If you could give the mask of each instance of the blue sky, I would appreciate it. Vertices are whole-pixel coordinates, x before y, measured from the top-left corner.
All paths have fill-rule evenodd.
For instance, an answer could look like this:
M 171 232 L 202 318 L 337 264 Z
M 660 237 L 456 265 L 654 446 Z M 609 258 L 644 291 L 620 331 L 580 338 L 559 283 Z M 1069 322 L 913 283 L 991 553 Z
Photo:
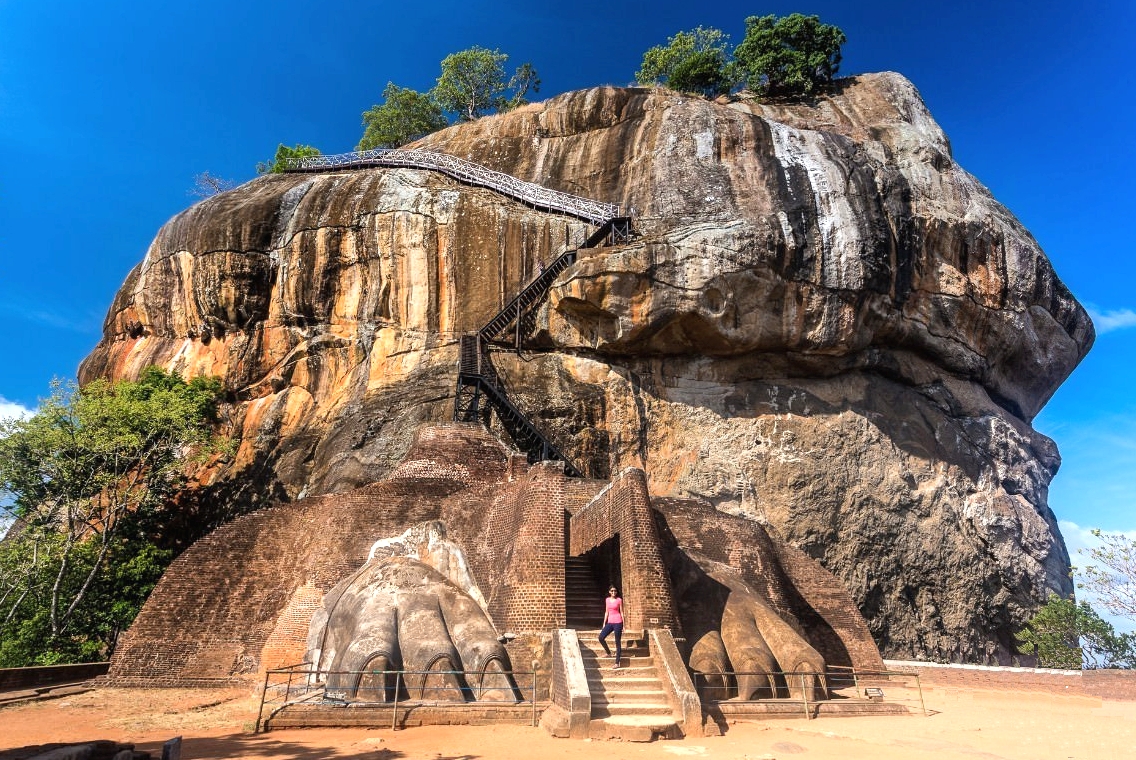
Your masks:
M 118 286 L 165 220 L 191 203 L 193 176 L 203 171 L 244 182 L 280 142 L 314 144 L 326 152 L 350 151 L 361 135 L 360 113 L 378 100 L 386 81 L 423 90 L 432 85 L 444 55 L 479 43 L 533 63 L 544 81 L 540 97 L 594 84 L 628 84 L 645 49 L 695 25 L 718 26 L 740 42 L 746 15 L 812 13 L 845 29 L 843 74 L 895 69 L 912 79 L 951 140 L 956 157 L 1031 229 L 1076 297 L 1094 313 L 1100 334 L 1095 348 L 1034 423 L 1058 442 L 1065 462 L 1052 487 L 1050 504 L 1062 521 L 1112 530 L 1136 529 L 1136 399 L 1131 391 L 1136 352 L 1136 262 L 1129 231 L 1131 173 L 1136 163 L 1132 77 L 1136 7 L 1130 0 L 1095 2 L 845 2 L 689 3 L 586 0 L 563 4 L 478 0 L 397 3 L 201 0 L 185 3 L 0 0 L 0 351 L 0 412 L 34 406 L 53 377 L 69 378 L 99 337 L 102 318 Z

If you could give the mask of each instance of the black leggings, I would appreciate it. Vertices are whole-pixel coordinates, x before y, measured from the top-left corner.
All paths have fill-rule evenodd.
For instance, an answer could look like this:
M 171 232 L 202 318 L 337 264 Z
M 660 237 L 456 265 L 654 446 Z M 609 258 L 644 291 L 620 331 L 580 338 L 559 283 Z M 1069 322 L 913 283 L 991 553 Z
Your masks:
M 610 656 L 611 652 L 605 640 L 610 633 L 614 632 L 615 636 L 616 650 L 615 659 L 617 666 L 621 661 L 621 654 L 622 652 L 621 643 L 623 628 L 623 623 L 609 623 L 604 625 L 599 636 L 599 641 L 606 653 Z

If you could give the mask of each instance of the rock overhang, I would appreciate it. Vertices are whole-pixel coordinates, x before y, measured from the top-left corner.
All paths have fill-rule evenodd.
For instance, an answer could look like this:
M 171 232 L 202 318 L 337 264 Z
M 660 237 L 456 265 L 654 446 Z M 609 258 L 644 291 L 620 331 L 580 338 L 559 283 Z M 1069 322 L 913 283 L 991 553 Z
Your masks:
M 948 141 L 902 76 L 858 76 L 812 104 L 711 103 L 662 90 L 593 88 L 437 133 L 418 143 L 537 183 L 633 208 L 640 238 L 629 245 L 592 251 L 562 276 L 537 327 L 547 353 L 511 368 L 516 393 L 564 445 L 612 471 L 642 465 L 661 492 L 704 498 L 740 514 L 767 513 L 788 539 L 829 562 L 870 610 L 877 587 L 854 579 L 871 546 L 854 534 L 878 528 L 890 536 L 912 518 L 941 527 L 961 522 L 956 550 L 989 557 L 980 582 L 1021 589 L 1014 611 L 977 611 L 957 588 L 942 588 L 937 605 L 975 629 L 1005 625 L 1046 588 L 1062 588 L 1058 570 L 1069 563 L 1044 498 L 1058 458 L 1028 422 L 1092 344 L 1092 326 L 1027 231 L 951 158 Z M 220 374 L 236 398 L 230 418 L 242 448 L 215 480 L 237 483 L 228 498 L 339 492 L 389 474 L 412 444 L 411 433 L 420 422 L 444 420 L 452 409 L 457 334 L 477 328 L 550 258 L 588 233 L 585 226 L 428 172 L 405 169 L 372 169 L 341 173 L 268 176 L 194 206 L 167 224 L 112 306 L 103 341 L 83 365 L 82 378 L 131 376 L 152 362 L 188 374 Z M 900 546 L 892 563 L 923 561 Z M 871 497 L 859 492 L 862 481 L 884 482 Z M 981 548 L 984 533 L 1000 544 L 997 553 Z

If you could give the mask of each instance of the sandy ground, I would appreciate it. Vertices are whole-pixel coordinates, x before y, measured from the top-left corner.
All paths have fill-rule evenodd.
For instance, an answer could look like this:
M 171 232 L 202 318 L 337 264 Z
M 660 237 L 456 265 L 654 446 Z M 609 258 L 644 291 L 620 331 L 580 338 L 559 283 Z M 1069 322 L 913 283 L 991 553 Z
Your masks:
M 63 698 L 0 708 L 0 758 L 14 756 L 4 751 L 58 742 L 108 739 L 133 743 L 159 757 L 163 740 L 183 735 L 183 758 L 231 758 L 282 759 L 362 758 L 366 760 L 501 760 L 527 757 L 608 760 L 612 758 L 717 758 L 737 760 L 870 758 L 874 760 L 968 760 L 1005 758 L 1027 760 L 1131 760 L 1136 757 L 1136 703 L 1040 693 L 923 687 L 929 715 L 779 720 L 731 725 L 725 736 L 645 744 L 554 739 L 538 728 L 514 726 L 469 727 L 451 726 L 409 728 L 404 730 L 338 729 L 281 730 L 259 735 L 252 734 L 258 702 L 248 691 L 138 690 L 103 689 Z

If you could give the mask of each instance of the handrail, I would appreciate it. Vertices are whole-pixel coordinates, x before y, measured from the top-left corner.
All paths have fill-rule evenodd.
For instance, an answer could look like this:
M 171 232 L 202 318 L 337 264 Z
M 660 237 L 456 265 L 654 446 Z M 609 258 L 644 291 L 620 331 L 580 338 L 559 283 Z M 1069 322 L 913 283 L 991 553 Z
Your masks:
M 537 672 L 534 661 L 534 669 L 493 671 L 477 670 L 396 670 L 392 669 L 372 670 L 321 670 L 308 663 L 266 669 L 255 732 L 267 731 L 270 721 L 285 708 L 300 704 L 368 705 L 385 708 L 389 703 L 392 709 L 392 729 L 401 702 L 404 708 L 421 704 L 421 700 L 400 697 L 400 693 L 406 685 L 405 675 L 422 676 L 423 682 L 413 687 L 422 692 L 430 690 L 451 690 L 451 686 L 428 686 L 425 680 L 432 676 L 449 675 L 462 679 L 461 691 L 478 696 L 487 690 L 500 687 L 486 687 L 482 681 L 475 687 L 470 681 L 470 676 L 504 676 L 510 690 L 518 697 L 527 692 L 528 699 L 504 700 L 500 703 L 519 705 L 532 704 L 532 726 L 537 725 Z M 394 690 L 382 687 L 393 699 L 377 701 L 359 700 L 327 695 L 327 676 L 352 676 L 354 681 L 363 676 L 395 676 Z M 469 704 L 468 700 L 436 700 L 435 703 L 445 703 L 454 705 Z M 517 676 L 530 676 L 531 680 L 527 687 L 517 685 Z M 286 681 L 271 681 L 274 676 L 288 676 Z M 293 686 L 295 676 L 304 676 L 299 685 Z M 283 694 L 274 699 L 269 697 L 269 691 Z M 265 705 L 272 707 L 268 716 L 264 716 Z M 318 679 L 322 679 L 316 685 L 311 684 Z M 298 694 L 293 698 L 293 688 Z
M 866 670 L 843 666 L 828 665 L 825 672 L 805 671 L 705 671 L 691 670 L 697 692 L 703 704 L 716 704 L 722 702 L 738 705 L 786 700 L 775 696 L 771 699 L 742 699 L 741 695 L 733 696 L 739 676 L 750 676 L 781 677 L 784 687 L 772 685 L 775 695 L 778 688 L 785 688 L 791 691 L 795 684 L 790 681 L 790 677 L 798 678 L 806 714 L 809 718 L 808 684 L 805 678 L 818 678 L 820 683 L 812 683 L 827 693 L 833 690 L 835 684 L 847 679 L 859 691 L 861 679 L 900 677 L 915 679 L 921 711 L 926 717 L 927 711 L 923 696 L 919 674 L 911 671 Z M 712 685 L 706 682 L 710 679 L 725 679 L 726 683 L 721 685 Z M 723 692 L 722 698 L 714 698 L 707 693 L 717 691 Z
M 424 169 L 442 172 L 466 183 L 491 189 L 536 207 L 564 213 L 598 226 L 621 215 L 619 204 L 605 203 L 550 189 L 447 154 L 419 149 L 376 149 L 337 154 L 290 158 L 284 160 L 285 172 L 306 172 L 379 166 Z

